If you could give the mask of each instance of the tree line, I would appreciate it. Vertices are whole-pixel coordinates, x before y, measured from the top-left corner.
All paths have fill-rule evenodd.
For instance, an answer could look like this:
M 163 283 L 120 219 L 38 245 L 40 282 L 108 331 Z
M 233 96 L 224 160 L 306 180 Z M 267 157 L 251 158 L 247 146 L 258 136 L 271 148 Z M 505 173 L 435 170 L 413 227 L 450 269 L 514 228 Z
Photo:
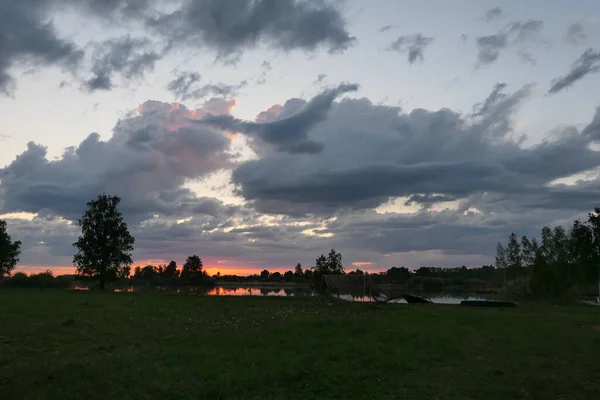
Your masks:
M 561 226 L 541 228 L 541 240 L 524 236 L 520 238 L 514 233 L 509 236 L 507 245 L 498 242 L 495 265 L 487 265 L 477 268 L 448 268 L 422 267 L 412 271 L 404 267 L 393 267 L 384 272 L 370 274 L 371 278 L 377 283 L 436 285 L 438 289 L 445 285 L 463 285 L 469 282 L 480 282 L 506 285 L 516 282 L 532 294 L 538 296 L 560 296 L 579 287 L 600 283 L 600 208 L 596 208 L 588 217 L 587 221 L 576 220 L 568 230 Z M 299 262 L 294 269 L 283 273 L 264 270 L 259 274 L 247 276 L 223 275 L 218 273 L 210 278 L 203 266 L 202 259 L 196 255 L 189 256 L 181 268 L 173 261 L 166 265 L 138 266 L 131 272 L 133 246 L 135 241 L 118 209 L 120 197 L 103 194 L 87 203 L 86 213 L 77 221 L 81 229 L 81 234 L 73 245 L 77 251 L 73 258 L 78 278 L 97 281 L 101 289 L 105 288 L 107 282 L 118 280 L 134 283 L 213 285 L 216 281 L 233 282 L 260 281 L 310 283 L 318 287 L 322 276 L 330 274 L 346 274 L 341 254 L 332 249 L 327 255 L 323 254 L 316 259 L 313 267 L 303 269 Z M 0 278 L 9 276 L 19 261 L 21 242 L 12 240 L 7 231 L 6 221 L 0 220 Z M 53 277 L 50 271 L 32 275 L 31 285 L 42 282 L 49 286 Z M 15 274 L 14 283 L 25 284 L 26 274 Z M 368 274 L 357 268 L 347 274 Z M 62 278 L 61 285 L 67 280 Z
M 520 289 L 539 297 L 558 297 L 597 284 L 600 291 L 600 208 L 595 208 L 593 212 L 589 213 L 587 221 L 575 220 L 568 230 L 560 225 L 553 228 L 546 226 L 541 229 L 540 239 L 524 236 L 520 238 L 514 233 L 510 234 L 506 246 L 498 242 L 496 254 L 496 267 L 502 271 L 506 282 L 520 282 Z
M 94 280 L 98 282 L 100 289 L 104 289 L 107 282 L 128 279 L 131 274 L 132 254 L 134 247 L 135 239 L 130 233 L 127 225 L 118 207 L 121 200 L 118 196 L 102 194 L 86 204 L 87 208 L 83 215 L 78 221 L 81 230 L 81 234 L 73 245 L 77 249 L 73 259 L 78 278 Z M 139 279 L 156 274 L 163 277 L 175 278 L 186 284 L 202 284 L 206 282 L 207 275 L 203 268 L 203 263 L 199 256 L 193 255 L 188 257 L 180 272 L 174 262 L 163 268 L 154 269 L 151 265 L 143 268 L 136 267 L 133 277 Z M 0 219 L 0 278 L 10 276 L 19 260 L 21 252 L 21 241 L 12 241 L 7 231 L 6 222 Z M 28 277 L 24 273 L 14 275 L 11 283 L 32 285 L 36 282 L 43 282 L 47 284 L 54 278 L 50 270 L 40 274 L 35 274 Z

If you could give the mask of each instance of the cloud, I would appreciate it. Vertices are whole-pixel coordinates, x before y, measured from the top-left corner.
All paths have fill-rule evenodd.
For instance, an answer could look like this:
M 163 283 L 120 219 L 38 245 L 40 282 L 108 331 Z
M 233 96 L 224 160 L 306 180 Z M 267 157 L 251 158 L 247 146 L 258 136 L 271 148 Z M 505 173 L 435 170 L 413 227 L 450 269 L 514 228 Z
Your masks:
M 557 78 L 552 81 L 551 86 L 548 91 L 548 94 L 555 94 L 563 90 L 572 86 L 576 82 L 588 75 L 600 71 L 600 52 L 596 51 L 591 48 L 589 48 L 572 64 L 569 72 L 565 75 Z
M 135 115 L 118 122 L 111 137 L 103 141 L 94 133 L 56 160 L 48 160 L 44 147 L 33 143 L 0 173 L 0 213 L 25 211 L 38 214 L 29 220 L 10 218 L 9 229 L 15 239 L 24 241 L 23 265 L 69 265 L 78 228 L 73 221 L 81 215 L 86 201 L 103 191 L 123 196 L 122 210 L 136 239 L 136 263 L 151 259 L 183 262 L 188 254 L 200 254 L 208 265 L 217 265 L 218 260 L 227 260 L 226 266 L 291 269 L 298 262 L 310 267 L 316 256 L 333 248 L 343 253 L 345 265 L 370 260 L 367 269 L 388 268 L 392 265 L 415 267 L 425 264 L 438 266 L 479 265 L 493 262 L 494 245 L 513 231 L 534 236 L 542 225 L 583 216 L 596 205 L 600 190 L 597 173 L 579 182 L 557 185 L 556 180 L 599 168 L 600 154 L 588 146 L 600 137 L 600 109 L 584 129 L 569 127 L 536 145 L 524 146 L 511 120 L 534 89 L 529 85 L 510 91 L 508 85 L 499 82 L 467 115 L 444 108 L 437 110 L 416 109 L 408 112 L 398 107 L 375 104 L 364 98 L 340 98 L 342 94 L 356 89 L 355 85 L 342 85 L 325 91 L 309 101 L 292 98 L 259 114 L 255 123 L 229 118 L 207 118 L 206 113 L 228 115 L 236 100 L 212 99 L 195 111 L 180 104 L 146 101 Z M 230 171 L 236 195 L 236 206 L 206 195 L 204 183 L 196 194 L 186 184 L 210 177 L 216 171 Z M 233 155 L 229 131 L 232 126 L 240 128 L 256 153 L 241 161 Z M 293 140 L 277 137 L 282 134 L 321 144 L 321 152 L 293 152 Z
M 272 146 L 276 152 L 315 154 L 323 151 L 323 145 L 309 138 L 308 133 L 312 127 L 324 120 L 335 99 L 342 94 L 358 90 L 358 84 L 340 84 L 338 87 L 324 91 L 306 103 L 299 101 L 291 101 L 286 104 L 276 119 L 259 122 L 242 121 L 229 115 L 221 115 L 217 116 L 207 115 L 200 122 L 225 130 L 235 132 L 240 132 L 257 139 L 262 143 Z M 255 149 L 261 145 L 255 144 Z
M 495 7 L 486 11 L 482 18 L 484 21 L 489 22 L 495 21 L 500 19 L 504 17 L 505 15 L 503 10 L 499 7 Z
M 508 46 L 508 35 L 505 33 L 496 33 L 498 34 L 478 37 L 476 39 L 478 47 L 478 65 L 486 65 L 491 64 L 499 58 L 500 52 Z
M 572 45 L 578 45 L 582 44 L 586 42 L 588 38 L 583 21 L 577 21 L 569 26 L 565 34 L 564 39 L 565 42 Z
M 320 74 L 316 77 L 318 78 L 314 81 L 313 80 L 313 84 L 319 85 L 322 84 L 327 77 L 327 75 L 325 74 Z
M 489 113 L 491 108 L 495 105 L 501 100 L 506 98 L 507 95 L 502 91 L 507 87 L 507 83 L 497 83 L 490 94 L 483 103 L 480 103 L 475 106 L 473 114 L 475 116 L 480 116 Z
M 198 85 L 201 79 L 201 75 L 199 73 L 188 71 L 184 71 L 182 72 L 178 72 L 175 78 L 167 85 L 167 89 L 175 95 L 178 100 L 186 101 L 191 99 L 196 100 L 212 96 L 230 97 L 238 95 L 240 90 L 247 85 L 247 81 L 243 81 L 236 85 L 229 85 L 222 83 L 211 83 L 203 85 Z
M 185 43 L 193 47 L 202 46 L 216 51 L 218 60 L 236 60 L 245 51 L 263 44 L 271 48 L 285 51 L 297 49 L 313 51 L 320 47 L 324 47 L 331 52 L 343 51 L 352 45 L 355 39 L 347 30 L 344 18 L 339 10 L 331 3 L 305 0 L 281 0 L 277 1 L 259 0 L 251 2 L 244 0 L 205 0 L 201 1 L 185 0 L 180 7 L 171 12 L 148 18 L 147 25 L 170 41 L 178 43 Z
M 380 33 L 384 33 L 388 31 L 389 31 L 395 27 L 392 25 L 384 25 L 386 26 L 382 26 L 379 30 Z
M 254 84 L 257 85 L 261 85 L 266 83 L 266 81 L 267 73 L 272 70 L 272 66 L 270 62 L 264 60 L 261 64 L 261 68 L 262 70 L 260 76 L 255 80 Z
M 513 139 L 512 117 L 522 102 L 529 97 L 532 87 L 528 85 L 512 93 L 504 93 L 505 84 L 497 84 L 491 94 L 469 115 L 462 115 L 447 109 L 433 111 L 418 109 L 406 114 L 400 108 L 373 104 L 365 99 L 345 99 L 332 104 L 325 118 L 309 130 L 308 135 L 323 144 L 322 151 L 312 154 L 262 153 L 258 159 L 244 162 L 233 171 L 232 180 L 239 194 L 254 205 L 259 212 L 278 213 L 295 216 L 317 215 L 323 217 L 379 207 L 396 198 L 408 198 L 416 204 L 431 203 L 433 199 L 471 201 L 484 193 L 495 202 L 508 202 L 519 195 L 524 201 L 541 202 L 538 198 L 548 200 L 548 207 L 563 207 L 580 210 L 578 205 L 561 203 L 560 196 L 572 196 L 569 191 L 547 188 L 549 182 L 600 166 L 600 155 L 588 148 L 591 138 L 574 129 L 559 140 L 550 141 L 528 148 L 522 148 L 519 140 Z M 565 161 L 557 164 L 557 157 Z M 287 103 L 281 112 L 286 113 Z
M 538 63 L 531 53 L 525 50 L 518 50 L 518 55 L 522 62 L 526 64 L 535 65 Z
M 92 133 L 77 146 L 67 149 L 61 157 L 55 160 L 47 160 L 45 146 L 31 142 L 27 144 L 27 149 L 8 165 L 0 171 L 0 213 L 21 212 L 37 213 L 41 215 L 58 216 L 71 220 L 79 218 L 86 202 L 103 192 L 118 194 L 123 197 L 123 206 L 133 220 L 142 220 L 153 214 L 177 216 L 187 213 L 193 214 L 200 209 L 203 201 L 183 186 L 189 180 L 200 179 L 224 168 L 231 168 L 235 161 L 229 150 L 231 138 L 205 125 L 193 124 L 188 119 L 200 118 L 218 108 L 209 103 L 210 111 L 203 109 L 191 110 L 178 103 L 170 104 L 153 101 L 147 101 L 139 107 L 138 115 L 119 121 L 115 127 L 111 138 L 103 142 L 98 133 Z
M 503 51 L 512 46 L 527 43 L 532 43 L 537 41 L 540 37 L 540 33 L 543 27 L 543 21 L 530 19 L 526 21 L 521 21 L 511 22 L 507 27 L 493 35 L 478 36 L 476 39 L 478 50 L 478 57 L 477 66 L 483 66 L 491 64 L 495 62 Z M 528 56 L 526 62 L 535 61 L 531 55 L 527 52 Z
M 176 72 L 176 77 L 172 81 L 167 84 L 167 89 L 175 95 L 177 99 L 185 100 L 193 91 L 193 85 L 200 81 L 201 77 L 199 73 L 191 71 L 183 71 L 181 72 Z
M 57 66 L 67 70 L 72 71 L 78 66 L 83 56 L 82 50 L 78 48 L 76 44 L 65 38 L 60 37 L 52 21 L 46 18 L 48 7 L 45 1 L 22 1 L 0 0 L 0 47 L 0 94 L 11 95 L 16 85 L 15 79 L 9 72 L 14 65 L 29 65 L 37 67 Z
M 93 55 L 93 63 L 92 68 L 93 76 L 84 82 L 84 87 L 91 92 L 98 90 L 111 90 L 114 86 L 113 78 L 115 74 L 121 75 L 124 79 L 129 80 L 136 78 L 143 77 L 145 73 L 153 70 L 156 62 L 163 57 L 163 50 L 157 51 L 154 44 L 148 39 L 144 38 L 133 38 L 129 35 L 115 39 L 111 39 L 95 44 L 95 51 Z
M 344 51 L 357 40 L 348 32 L 345 18 L 334 3 L 309 0 L 260 0 L 249 2 L 245 0 L 183 0 L 168 4 L 161 0 L 110 0 L 106 1 L 86 0 L 29 0 L 16 3 L 10 0 L 0 0 L 0 6 L 3 12 L 0 16 L 0 94 L 11 95 L 16 87 L 16 80 L 10 72 L 12 67 L 60 67 L 78 79 L 84 73 L 83 88 L 88 91 L 109 90 L 117 85 L 116 78 L 121 77 L 125 83 L 131 79 L 142 78 L 146 72 L 152 71 L 156 63 L 174 48 L 186 48 L 190 51 L 216 51 L 217 59 L 224 62 L 235 61 L 247 50 L 263 46 L 272 49 L 285 51 L 300 50 L 311 52 L 323 48 L 331 53 Z M 53 21 L 66 11 L 72 12 L 79 18 L 97 22 L 110 29 L 132 31 L 145 27 L 147 36 L 134 38 L 129 35 L 93 43 L 89 48 L 81 48 L 69 38 L 61 36 Z M 188 99 L 220 95 L 237 88 L 221 84 L 207 84 Z M 91 61 L 91 71 L 87 71 L 87 61 Z
M 155 0 L 107 0 L 103 1 L 93 0 L 50 0 L 59 5 L 67 5 L 102 18 L 119 19 L 127 19 L 143 17 L 159 1 Z
M 422 61 L 424 60 L 424 49 L 433 42 L 434 38 L 430 37 L 424 37 L 421 33 L 411 35 L 401 36 L 388 47 L 388 51 L 395 51 L 401 53 L 408 53 L 408 61 L 411 65 L 418 59 Z
M 532 41 L 538 39 L 541 31 L 543 27 L 543 21 L 539 20 L 534 20 L 530 19 L 524 22 L 520 21 L 514 22 L 510 24 L 509 34 L 516 35 L 514 39 L 514 43 L 519 43 L 527 41 Z

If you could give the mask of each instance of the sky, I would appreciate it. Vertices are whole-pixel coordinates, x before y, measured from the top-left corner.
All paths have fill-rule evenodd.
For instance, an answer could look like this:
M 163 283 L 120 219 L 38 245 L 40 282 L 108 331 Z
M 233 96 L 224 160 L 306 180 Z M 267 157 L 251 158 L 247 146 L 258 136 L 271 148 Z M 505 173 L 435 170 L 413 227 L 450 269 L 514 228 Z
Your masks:
M 18 271 L 33 272 L 49 268 L 58 273 L 72 273 L 73 244 L 80 232 L 77 222 L 89 201 L 102 192 L 122 197 L 120 208 L 135 239 L 134 265 L 183 263 L 188 255 L 199 254 L 210 272 L 250 274 L 263 269 L 286 271 L 299 263 L 310 268 L 317 257 L 333 248 L 342 253 L 345 269 L 384 270 L 393 266 L 473 267 L 494 263 L 495 246 L 510 234 L 536 236 L 544 225 L 568 224 L 600 206 L 600 47 L 600 3 L 595 0 L 565 1 L 377 0 L 22 0 L 0 0 L 0 218 L 7 220 L 10 235 L 23 243 Z

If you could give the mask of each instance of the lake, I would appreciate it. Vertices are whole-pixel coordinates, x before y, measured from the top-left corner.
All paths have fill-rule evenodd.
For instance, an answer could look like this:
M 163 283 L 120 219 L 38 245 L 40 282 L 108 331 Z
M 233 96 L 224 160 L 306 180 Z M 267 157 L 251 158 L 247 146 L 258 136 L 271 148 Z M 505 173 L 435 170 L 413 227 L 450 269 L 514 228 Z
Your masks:
M 193 290 L 209 296 L 269 296 L 292 297 L 307 297 L 316 296 L 315 290 L 307 287 L 279 288 L 275 287 L 263 288 L 251 287 L 215 287 L 205 291 Z M 412 293 L 429 299 L 434 303 L 439 304 L 459 304 L 464 300 L 485 300 L 484 296 L 465 293 Z M 349 295 L 340 295 L 339 298 L 347 301 L 366 302 L 372 301 L 368 296 L 364 297 L 360 296 L 353 296 Z M 403 298 L 391 301 L 393 303 L 407 303 Z M 177 288 L 177 292 L 186 291 Z
M 257 296 L 302 297 L 312 297 L 317 295 L 313 289 L 308 287 L 264 287 L 260 288 L 256 287 L 222 287 L 218 286 L 209 289 L 205 289 L 200 287 L 183 287 L 179 288 L 157 287 L 153 288 L 143 287 L 133 287 L 113 288 L 114 292 L 146 292 L 150 291 L 163 292 L 173 292 L 180 293 L 191 292 L 203 295 L 212 296 Z M 407 294 L 411 294 L 429 299 L 436 304 L 459 304 L 464 300 L 488 300 L 483 294 L 474 294 L 459 292 L 439 292 L 431 293 L 415 291 L 407 291 Z M 367 296 L 355 296 L 348 294 L 335 296 L 342 300 L 358 302 L 371 302 L 373 300 Z M 89 290 L 86 286 L 75 286 L 72 290 Z M 392 303 L 408 303 L 403 299 L 396 299 L 389 302 Z

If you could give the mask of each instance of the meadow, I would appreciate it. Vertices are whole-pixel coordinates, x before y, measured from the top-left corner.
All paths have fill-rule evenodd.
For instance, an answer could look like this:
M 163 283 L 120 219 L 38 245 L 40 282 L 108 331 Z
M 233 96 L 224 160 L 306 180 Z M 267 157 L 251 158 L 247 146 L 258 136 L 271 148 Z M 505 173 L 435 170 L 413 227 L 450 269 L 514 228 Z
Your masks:
M 191 294 L 69 292 L 53 291 L 0 290 L 0 394 L 2 399 L 170 399 L 366 399 L 600 399 L 600 307 L 571 304 L 532 303 L 512 309 L 476 309 L 434 305 L 385 305 L 318 302 L 316 298 L 239 297 L 210 297 Z

